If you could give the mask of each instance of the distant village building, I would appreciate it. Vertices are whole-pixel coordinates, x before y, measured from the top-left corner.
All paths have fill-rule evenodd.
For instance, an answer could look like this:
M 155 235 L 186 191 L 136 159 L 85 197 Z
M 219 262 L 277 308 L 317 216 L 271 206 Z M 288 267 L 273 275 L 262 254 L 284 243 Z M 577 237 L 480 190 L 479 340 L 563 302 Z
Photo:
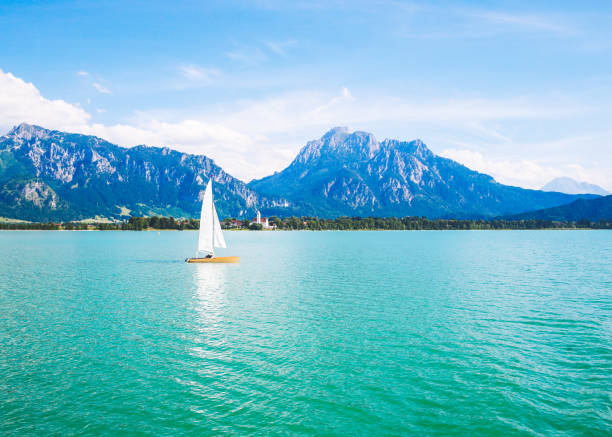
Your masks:
M 222 226 L 224 229 L 241 228 L 242 228 L 246 226 L 251 222 L 246 221 L 246 222 L 240 220 L 227 218 L 222 222 Z
M 261 224 L 263 229 L 275 229 L 276 225 L 275 224 L 271 225 L 267 217 L 261 217 L 261 215 L 259 211 L 257 211 L 257 214 L 256 218 L 253 218 L 251 223 Z
M 229 224 L 230 227 L 235 228 L 239 228 L 243 226 L 243 222 L 239 220 L 235 219 L 232 219 Z

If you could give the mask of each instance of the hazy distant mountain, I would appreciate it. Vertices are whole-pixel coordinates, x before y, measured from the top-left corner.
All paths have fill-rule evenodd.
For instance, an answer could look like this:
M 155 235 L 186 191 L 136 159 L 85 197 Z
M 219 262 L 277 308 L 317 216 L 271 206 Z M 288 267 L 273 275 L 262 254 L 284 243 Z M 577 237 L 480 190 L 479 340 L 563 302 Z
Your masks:
M 558 177 L 549 182 L 541 188 L 542 191 L 553 192 L 559 192 L 569 194 L 588 194 L 606 195 L 611 194 L 598 185 L 585 182 L 580 182 L 568 177 Z
M 576 196 L 558 193 L 530 190 L 499 184 L 490 176 L 473 171 L 455 161 L 434 155 L 420 140 L 408 142 L 389 139 L 379 142 L 372 134 L 365 132 L 350 132 L 345 128 L 334 128 L 319 139 L 307 143 L 288 167 L 279 173 L 248 183 L 249 187 L 265 195 L 280 196 L 298 202 L 307 203 L 320 215 L 328 216 L 349 215 L 456 217 L 490 217 L 561 205 L 575 200 Z
M 247 187 L 243 182 L 229 175 L 207 157 L 187 154 L 164 148 L 142 146 L 123 148 L 96 137 L 49 130 L 35 126 L 22 124 L 0 138 L 0 216 L 32 220 L 72 220 L 97 217 L 119 218 L 131 215 L 149 215 L 156 214 L 179 217 L 198 217 L 200 207 L 199 192 L 204 189 L 208 179 L 212 177 L 217 210 L 220 216 L 251 217 L 258 208 L 272 212 L 285 211 L 289 204 L 281 199 L 265 198 Z
M 552 208 L 543 209 L 505 217 L 509 219 L 518 220 L 522 219 L 526 220 L 530 219 L 560 221 L 577 221 L 585 219 L 591 221 L 612 220 L 612 195 L 587 199 L 579 199 L 568 204 Z

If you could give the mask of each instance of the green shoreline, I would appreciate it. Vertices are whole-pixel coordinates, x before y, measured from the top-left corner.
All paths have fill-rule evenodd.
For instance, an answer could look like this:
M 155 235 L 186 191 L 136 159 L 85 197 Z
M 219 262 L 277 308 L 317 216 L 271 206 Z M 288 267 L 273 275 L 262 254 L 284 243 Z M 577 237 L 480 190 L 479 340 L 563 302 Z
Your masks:
M 612 219 L 594 222 L 586 219 L 575 221 L 527 220 L 510 220 L 494 219 L 486 220 L 428 219 L 424 217 L 389 217 L 385 218 L 367 217 L 340 217 L 333 219 L 323 219 L 315 217 L 290 217 L 286 218 L 270 217 L 269 222 L 273 229 L 263 229 L 263 225 L 234 219 L 227 219 L 222 222 L 223 230 L 240 231 L 247 230 L 262 231 L 303 230 L 308 231 L 357 230 L 374 230 L 378 231 L 393 230 L 552 230 L 612 229 Z M 10 222 L 0 222 L 0 230 L 50 230 L 67 231 L 74 230 L 87 231 L 91 230 L 136 231 L 185 230 L 199 230 L 199 219 L 175 219 L 171 217 L 133 217 L 128 220 L 121 222 L 66 222 L 62 223 Z
M 612 230 L 608 228 L 599 228 L 589 227 L 579 228 L 508 228 L 486 229 L 392 229 L 327 229 L 323 230 L 295 229 L 283 229 L 254 231 L 257 232 L 416 232 L 439 231 L 454 231 L 477 232 L 485 232 L 490 231 L 494 232 L 511 231 L 527 231 L 531 230 L 544 231 L 582 231 L 586 230 L 590 231 L 607 230 Z M 198 231 L 191 229 L 187 230 L 171 229 L 158 229 L 150 228 L 137 231 L 116 229 L 81 229 L 77 230 L 55 229 L 8 229 L 0 228 L 0 232 L 30 232 L 43 231 L 66 232 L 153 232 L 170 231 L 174 232 L 185 231 Z M 247 229 L 224 229 L 224 231 L 235 232 L 252 231 Z

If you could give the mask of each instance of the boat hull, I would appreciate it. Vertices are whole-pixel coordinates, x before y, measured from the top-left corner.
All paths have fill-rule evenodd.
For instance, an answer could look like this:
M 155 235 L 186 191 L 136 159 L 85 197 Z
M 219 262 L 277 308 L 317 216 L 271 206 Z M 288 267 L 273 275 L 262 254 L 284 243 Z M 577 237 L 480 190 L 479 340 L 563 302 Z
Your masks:
M 227 256 L 223 257 L 203 258 L 187 258 L 185 261 L 188 263 L 239 263 L 240 258 L 236 256 Z

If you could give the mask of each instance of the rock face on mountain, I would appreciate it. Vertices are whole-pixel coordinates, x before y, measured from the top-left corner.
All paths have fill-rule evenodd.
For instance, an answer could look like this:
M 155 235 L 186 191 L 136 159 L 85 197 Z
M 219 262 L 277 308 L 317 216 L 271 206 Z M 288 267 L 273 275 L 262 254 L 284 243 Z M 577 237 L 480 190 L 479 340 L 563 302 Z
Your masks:
M 118 219 L 136 215 L 162 215 L 180 217 L 198 217 L 200 205 L 199 195 L 209 178 L 213 179 L 217 210 L 221 217 L 251 218 L 260 209 L 264 215 L 314 215 L 324 217 L 347 215 L 455 217 L 460 218 L 482 218 L 513 214 L 566 204 L 580 197 L 594 197 L 590 195 L 573 196 L 566 194 L 523 189 L 499 184 L 489 176 L 471 170 L 451 160 L 434 155 L 421 141 L 404 142 L 390 139 L 379 142 L 370 134 L 335 127 L 318 140 L 309 142 L 285 171 L 246 184 L 226 173 L 208 157 L 181 153 L 167 148 L 141 146 L 123 148 L 96 137 L 49 130 L 40 127 L 22 124 L 0 138 L 0 216 L 36 221 L 100 218 Z
M 601 195 L 605 196 L 611 194 L 598 185 L 585 182 L 580 182 L 568 177 L 558 177 L 549 182 L 540 189 L 543 191 L 552 191 L 570 194 L 588 194 L 586 193 Z
M 380 142 L 371 134 L 364 132 L 350 132 L 345 128 L 334 128 L 318 140 L 308 142 L 290 165 L 281 172 L 249 183 L 249 187 L 265 195 L 281 196 L 297 203 L 307 204 L 321 216 L 357 215 L 394 216 L 417 216 L 471 218 L 490 217 L 556 206 L 574 201 L 576 196 L 559 193 L 530 190 L 499 184 L 490 176 L 473 171 L 454 161 L 434 155 L 420 140 L 408 142 L 389 139 Z
M 574 221 L 587 220 L 595 222 L 602 220 L 608 221 L 612 221 L 612 195 L 588 199 L 579 199 L 567 204 L 556 207 L 538 210 L 505 217 L 504 218 L 512 220 L 529 220 Z
M 200 205 L 199 196 L 209 178 L 213 179 L 217 211 L 221 217 L 252 217 L 258 208 L 269 213 L 281 213 L 290 206 L 288 202 L 277 198 L 266 198 L 248 188 L 245 184 L 226 173 L 209 158 L 182 153 L 166 148 L 141 146 L 123 148 L 96 137 L 49 130 L 35 126 L 22 124 L 0 138 L 0 216 L 36 221 L 49 220 L 74 220 L 99 217 L 117 219 L 131 215 L 172 215 L 176 217 L 198 217 Z

